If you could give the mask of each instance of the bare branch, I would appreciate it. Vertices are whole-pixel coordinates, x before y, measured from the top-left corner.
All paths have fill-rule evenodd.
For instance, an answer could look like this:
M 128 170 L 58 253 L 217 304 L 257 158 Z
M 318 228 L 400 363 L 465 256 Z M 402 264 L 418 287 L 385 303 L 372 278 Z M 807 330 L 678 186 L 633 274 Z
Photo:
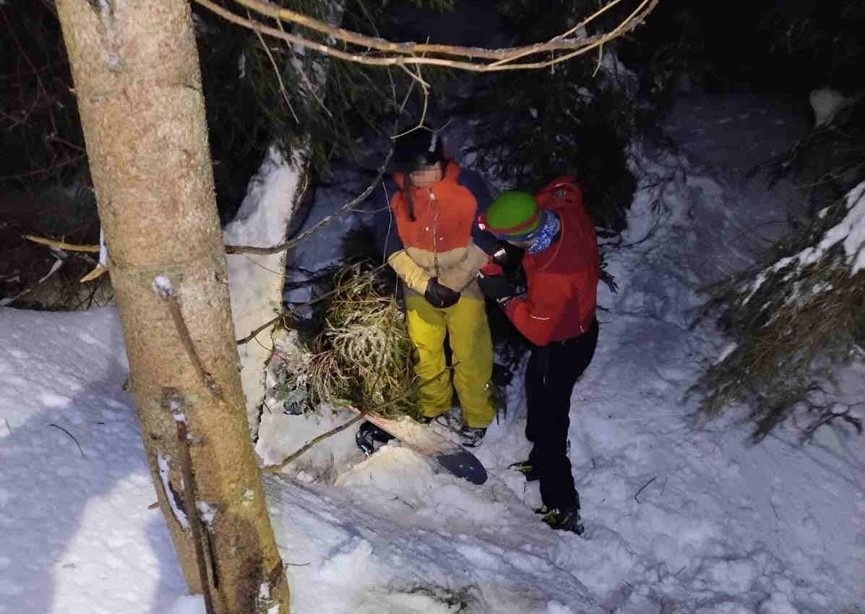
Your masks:
M 412 389 L 401 395 L 378 404 L 368 409 L 354 409 L 360 413 L 347 422 L 316 437 L 278 464 L 261 467 L 263 472 L 277 473 L 291 462 L 318 443 L 346 429 L 356 423 L 370 414 L 374 414 L 398 402 L 407 398 L 428 384 L 439 379 L 445 373 L 454 368 L 455 364 L 442 370 L 439 374 L 427 381 L 413 387 Z
M 253 330 L 246 336 L 236 341 L 237 345 L 242 345 L 247 343 L 253 339 L 262 331 L 278 322 L 287 315 L 283 312 Z
M 82 245 L 53 240 L 32 235 L 21 235 L 26 239 L 33 242 L 55 248 L 70 251 L 94 253 L 98 253 L 100 249 L 99 245 Z
M 223 401 L 223 394 L 218 384 L 211 374 L 207 372 L 197 352 L 181 311 L 179 300 L 170 285 L 165 286 L 155 281 L 154 286 L 158 295 L 166 304 L 183 346 L 198 375 L 207 388 L 217 398 Z
M 360 421 L 365 417 L 365 412 L 354 417 L 345 423 L 315 437 L 306 444 L 277 464 L 262 467 L 262 471 L 270 473 L 278 473 L 286 466 L 318 443 L 346 429 Z
M 197 3 L 228 21 L 260 33 L 269 35 L 332 57 L 361 64 L 379 66 L 429 65 L 475 72 L 494 72 L 545 68 L 568 60 L 588 52 L 635 29 L 657 5 L 660 0 L 642 0 L 635 10 L 609 33 L 571 39 L 570 34 L 579 29 L 580 25 L 544 43 L 505 49 L 495 49 L 411 43 L 398 43 L 365 36 L 330 25 L 301 14 L 253 0 L 233 0 L 264 16 L 305 26 L 328 35 L 340 41 L 365 47 L 364 51 L 347 51 L 266 25 L 259 21 L 245 18 L 209 0 L 196 0 Z M 554 57 L 548 60 L 514 62 L 520 58 L 542 54 L 552 53 Z M 614 1 L 582 22 L 583 27 L 613 5 L 623 0 Z M 391 55 L 372 54 L 369 49 L 386 52 Z M 467 59 L 457 60 L 437 56 L 442 55 Z M 554 55 L 560 51 L 571 51 L 560 55 Z
M 361 194 L 344 204 L 338 209 L 293 239 L 274 246 L 267 247 L 236 245 L 226 245 L 226 254 L 249 253 L 264 255 L 274 254 L 292 248 L 305 240 L 331 223 L 337 218 L 350 210 L 366 199 L 381 181 L 383 177 L 392 152 L 389 152 L 384 161 L 378 169 L 374 179 Z
M 278 67 L 271 51 L 269 47 L 259 31 L 255 31 L 256 35 L 270 62 L 274 70 L 282 97 L 293 117 L 296 123 L 301 123 L 292 105 L 284 84 L 279 67 Z M 247 10 L 247 15 L 249 18 L 249 13 Z
M 192 468 L 193 464 L 189 446 L 189 437 L 186 424 L 186 417 L 182 414 L 183 404 L 183 399 L 177 389 L 163 388 L 163 405 L 171 411 L 175 423 L 177 441 L 180 451 L 180 461 L 185 502 L 195 554 L 198 572 L 205 603 L 205 610 L 207 614 L 215 613 L 213 603 L 212 586 L 217 584 L 212 558 L 208 559 L 204 546 L 204 539 L 205 531 L 200 520 L 196 504 L 194 477 Z
M 614 0 L 575 26 L 544 43 L 518 47 L 494 49 L 411 42 L 395 42 L 376 37 L 367 36 L 326 23 L 306 15 L 259 0 L 232 0 L 238 4 L 263 16 L 278 20 L 297 24 L 346 43 L 369 49 L 406 56 L 447 55 L 458 57 L 494 59 L 505 62 L 530 55 L 559 50 L 571 50 L 584 44 L 591 39 L 585 36 L 575 39 L 570 37 L 582 30 L 590 23 L 623 0 Z

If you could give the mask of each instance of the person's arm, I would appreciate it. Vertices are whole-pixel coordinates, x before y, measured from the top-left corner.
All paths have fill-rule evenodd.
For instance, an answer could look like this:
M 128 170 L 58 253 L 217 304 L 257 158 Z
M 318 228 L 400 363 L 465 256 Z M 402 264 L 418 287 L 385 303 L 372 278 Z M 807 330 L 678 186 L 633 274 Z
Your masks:
M 518 297 L 508 300 L 504 308 L 505 313 L 515 326 L 529 341 L 538 346 L 545 346 L 552 340 L 552 336 L 567 311 L 569 304 L 574 298 L 557 289 L 556 279 L 541 279 L 530 281 L 528 292 L 524 298 Z
M 395 251 L 387 258 L 387 262 L 407 287 L 421 294 L 425 293 L 431 277 L 425 270 L 412 259 L 404 249 L 400 249 Z
M 473 198 L 475 210 L 470 231 L 470 239 L 466 249 L 466 255 L 462 261 L 441 275 L 441 284 L 458 291 L 462 291 L 475 279 L 480 268 L 487 264 L 490 258 L 500 247 L 498 240 L 491 234 L 480 228 L 478 219 L 493 200 L 485 183 L 479 174 L 462 168 L 458 180 L 458 184 L 467 189 Z
M 441 283 L 446 286 L 460 292 L 475 279 L 479 270 L 489 262 L 489 255 L 470 240 L 469 244 L 466 249 L 466 256 L 462 261 L 447 270 L 442 272 L 440 276 Z
M 421 294 L 425 293 L 430 277 L 406 252 L 399 235 L 389 201 L 398 189 L 393 179 L 386 179 L 378 187 L 371 200 L 371 216 L 370 223 L 378 246 L 384 259 L 402 281 L 411 289 Z

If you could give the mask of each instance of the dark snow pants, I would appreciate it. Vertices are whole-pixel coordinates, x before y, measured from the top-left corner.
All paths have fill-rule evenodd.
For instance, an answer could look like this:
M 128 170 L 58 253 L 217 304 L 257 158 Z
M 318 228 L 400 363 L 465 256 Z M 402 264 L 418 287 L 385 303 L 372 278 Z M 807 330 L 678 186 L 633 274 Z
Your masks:
M 591 362 L 597 344 L 599 328 L 596 319 L 587 332 L 577 337 L 534 348 L 531 353 L 526 372 L 527 417 L 526 436 L 533 446 L 529 459 L 539 478 L 542 501 L 549 508 L 561 508 L 580 504 L 571 472 L 571 463 L 567 455 L 570 401 L 572 391 L 577 380 Z

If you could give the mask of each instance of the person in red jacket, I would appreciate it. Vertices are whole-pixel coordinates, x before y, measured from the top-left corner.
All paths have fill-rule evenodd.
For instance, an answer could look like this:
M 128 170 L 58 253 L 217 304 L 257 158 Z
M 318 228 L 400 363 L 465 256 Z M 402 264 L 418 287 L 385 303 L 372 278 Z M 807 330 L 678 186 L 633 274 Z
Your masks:
M 534 196 L 524 192 L 510 191 L 501 194 L 491 203 L 480 225 L 500 239 L 525 250 L 522 261 L 527 287 L 525 294 L 517 296 L 516 289 L 494 265 L 483 268 L 479 276 L 479 283 L 486 296 L 497 300 L 512 323 L 533 344 L 525 378 L 527 409 L 526 437 L 533 445 L 528 461 L 514 464 L 530 480 L 539 479 L 544 521 L 554 528 L 582 533 L 579 496 L 574 483 L 568 451 L 570 397 L 576 381 L 591 362 L 597 342 L 599 328 L 595 313 L 599 266 L 598 246 L 594 227 L 583 207 L 581 189 L 573 177 L 563 176 L 550 183 Z

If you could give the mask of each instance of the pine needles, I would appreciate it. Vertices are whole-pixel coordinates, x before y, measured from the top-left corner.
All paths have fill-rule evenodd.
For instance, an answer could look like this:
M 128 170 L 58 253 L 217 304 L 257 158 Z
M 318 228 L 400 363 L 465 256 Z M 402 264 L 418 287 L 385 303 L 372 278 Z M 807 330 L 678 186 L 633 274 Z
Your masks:
M 284 403 L 288 411 L 313 411 L 321 402 L 333 405 L 351 405 L 362 409 L 381 408 L 380 413 L 390 416 L 413 413 L 416 388 L 414 384 L 412 346 L 394 292 L 382 277 L 382 268 L 372 268 L 367 264 L 354 264 L 337 269 L 332 278 L 333 289 L 327 299 L 317 306 L 319 328 L 306 343 L 300 341 L 297 335 L 291 335 L 294 348 L 278 348 L 273 397 Z
M 712 299 L 704 311 L 720 308 L 720 322 L 736 343 L 710 366 L 697 386 L 705 395 L 701 409 L 712 417 L 732 403 L 747 403 L 756 425 L 752 438 L 758 442 L 798 407 L 804 407 L 816 416 L 812 422 L 826 423 L 830 421 L 819 399 L 823 382 L 831 381 L 832 366 L 849 360 L 852 354 L 865 343 L 865 272 L 855 270 L 841 242 L 827 245 L 826 240 L 852 210 L 849 196 L 846 205 L 843 200 L 823 212 L 822 217 L 776 251 L 764 265 L 709 289 Z M 844 417 L 843 413 L 835 412 L 835 416 L 861 430 L 861 425 Z M 815 428 L 806 427 L 805 436 L 813 434 Z

